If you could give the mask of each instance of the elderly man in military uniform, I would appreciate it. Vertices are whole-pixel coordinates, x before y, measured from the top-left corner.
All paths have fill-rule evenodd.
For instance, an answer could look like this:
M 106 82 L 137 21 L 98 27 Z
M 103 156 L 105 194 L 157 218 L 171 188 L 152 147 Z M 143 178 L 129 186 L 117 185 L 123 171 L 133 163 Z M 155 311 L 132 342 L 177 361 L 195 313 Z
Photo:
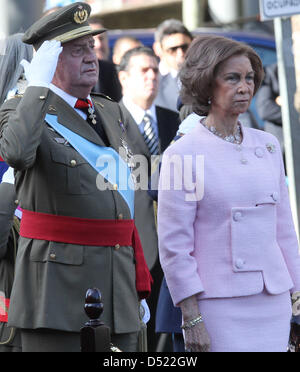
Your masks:
M 28 86 L 23 96 L 11 99 L 2 106 L 0 114 L 0 156 L 15 169 L 15 182 L 19 205 L 23 211 L 15 278 L 10 302 L 8 323 L 21 329 L 23 351 L 80 351 L 80 329 L 87 320 L 84 310 L 84 300 L 87 289 L 94 286 L 100 289 L 104 303 L 103 322 L 111 328 L 112 342 L 123 351 L 137 351 L 140 326 L 139 301 L 149 295 L 152 279 L 145 261 L 137 230 L 134 224 L 134 189 L 131 175 L 125 129 L 119 105 L 103 95 L 91 96 L 91 91 L 98 78 L 98 65 L 95 53 L 93 36 L 106 30 L 93 30 L 88 23 L 91 8 L 87 4 L 78 2 L 62 8 L 40 19 L 25 33 L 23 41 L 34 46 L 37 51 L 31 63 L 23 63 Z M 113 173 L 111 168 L 122 169 Z

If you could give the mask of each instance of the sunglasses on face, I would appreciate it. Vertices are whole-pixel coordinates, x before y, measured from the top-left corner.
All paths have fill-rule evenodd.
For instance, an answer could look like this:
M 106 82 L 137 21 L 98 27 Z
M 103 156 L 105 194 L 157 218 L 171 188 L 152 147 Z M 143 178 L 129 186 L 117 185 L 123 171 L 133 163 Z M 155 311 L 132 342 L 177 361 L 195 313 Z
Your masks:
M 176 54 L 177 50 L 180 49 L 181 49 L 183 53 L 185 53 L 189 47 L 190 44 L 188 43 L 184 43 L 186 44 L 177 45 L 179 46 L 170 47 L 167 49 L 166 50 L 167 53 L 172 54 Z

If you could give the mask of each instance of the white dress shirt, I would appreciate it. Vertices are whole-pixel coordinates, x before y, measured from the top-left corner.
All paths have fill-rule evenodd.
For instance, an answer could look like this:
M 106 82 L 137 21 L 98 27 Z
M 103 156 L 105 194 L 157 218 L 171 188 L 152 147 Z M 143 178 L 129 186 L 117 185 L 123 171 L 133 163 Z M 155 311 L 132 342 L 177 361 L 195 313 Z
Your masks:
M 132 116 L 134 120 L 138 126 L 141 133 L 143 134 L 144 126 L 143 117 L 144 119 L 145 114 L 147 114 L 151 116 L 153 125 L 157 136 L 158 136 L 158 129 L 156 112 L 155 105 L 153 105 L 147 110 L 142 109 L 142 108 L 133 102 L 129 97 L 125 96 L 123 98 L 123 102 L 125 106 Z

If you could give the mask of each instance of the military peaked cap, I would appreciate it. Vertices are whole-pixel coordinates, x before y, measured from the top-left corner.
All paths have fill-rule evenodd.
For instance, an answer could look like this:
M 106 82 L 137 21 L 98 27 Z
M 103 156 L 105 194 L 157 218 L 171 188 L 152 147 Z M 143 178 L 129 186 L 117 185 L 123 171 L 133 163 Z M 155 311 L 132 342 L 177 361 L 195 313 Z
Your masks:
M 97 29 L 99 30 L 92 29 L 88 22 L 91 11 L 91 7 L 87 4 L 82 2 L 77 2 L 61 8 L 43 17 L 36 22 L 27 30 L 22 39 L 24 43 L 33 45 L 37 50 L 45 40 L 57 40 L 63 43 L 88 35 L 95 35 L 107 31 L 104 29 Z

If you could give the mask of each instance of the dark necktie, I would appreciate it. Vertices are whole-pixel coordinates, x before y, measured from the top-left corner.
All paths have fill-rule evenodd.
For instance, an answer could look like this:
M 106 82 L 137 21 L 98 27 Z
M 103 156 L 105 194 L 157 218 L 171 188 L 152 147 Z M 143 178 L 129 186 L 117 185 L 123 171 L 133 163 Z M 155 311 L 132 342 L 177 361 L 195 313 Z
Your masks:
M 88 99 L 77 99 L 76 103 L 74 107 L 82 111 L 87 115 L 87 119 L 86 120 L 94 129 L 105 143 L 108 147 L 109 146 L 109 142 L 106 134 L 101 123 L 97 118 L 92 102 Z
M 146 114 L 145 115 L 143 119 L 144 124 L 143 135 L 145 142 L 148 147 L 151 154 L 152 155 L 157 155 L 159 152 L 159 141 L 153 125 L 153 121 L 150 115 Z

